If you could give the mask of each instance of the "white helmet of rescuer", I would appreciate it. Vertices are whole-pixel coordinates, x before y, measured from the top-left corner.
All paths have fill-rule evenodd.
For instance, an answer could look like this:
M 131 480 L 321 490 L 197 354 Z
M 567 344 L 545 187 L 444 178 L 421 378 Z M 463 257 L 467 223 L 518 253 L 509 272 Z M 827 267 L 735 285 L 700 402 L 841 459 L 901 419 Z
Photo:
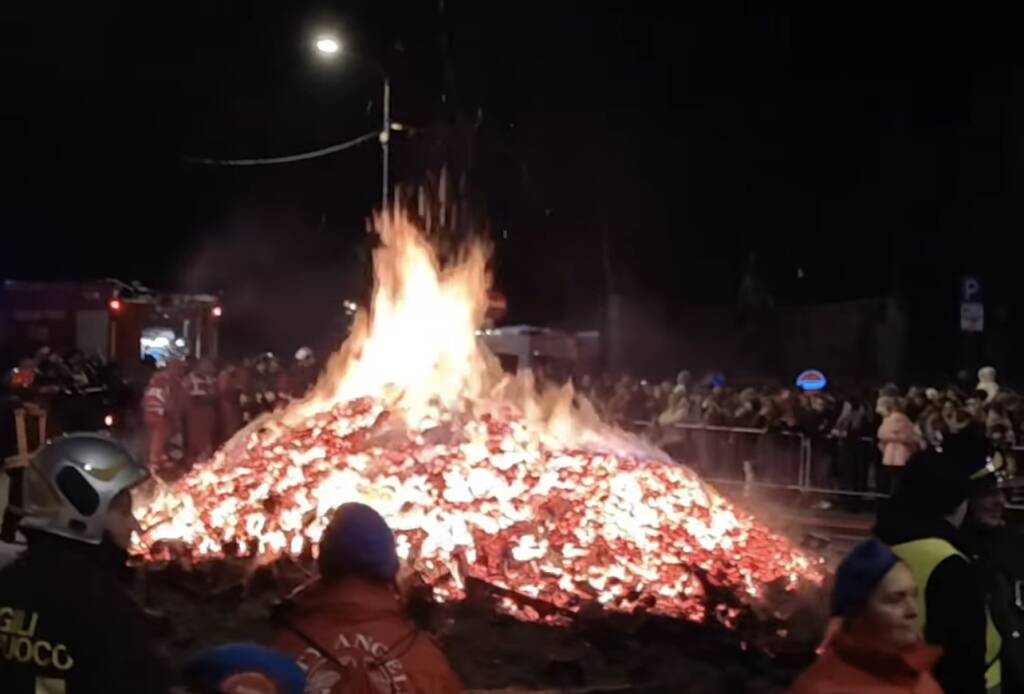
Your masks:
M 149 471 L 136 461 L 126 449 L 118 443 L 102 435 L 81 433 L 67 435 L 53 440 L 36 454 L 24 471 L 24 495 L 20 527 L 44 532 L 91 544 L 99 544 L 103 538 L 112 501 L 121 493 L 138 485 L 149 477 Z

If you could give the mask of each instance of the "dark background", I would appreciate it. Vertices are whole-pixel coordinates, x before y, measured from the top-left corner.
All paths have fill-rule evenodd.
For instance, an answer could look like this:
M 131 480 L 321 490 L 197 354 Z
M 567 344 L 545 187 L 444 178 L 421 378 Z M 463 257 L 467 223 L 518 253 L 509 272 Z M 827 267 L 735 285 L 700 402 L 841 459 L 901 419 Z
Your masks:
M 958 359 L 957 286 L 964 272 L 982 276 L 992 329 L 1015 341 L 1022 307 L 1019 286 L 1024 99 L 1017 13 L 1003 10 L 824 4 L 756 9 L 740 3 L 696 3 L 683 9 L 650 3 L 484 3 L 462 0 L 232 3 L 209 1 L 166 4 L 27 4 L 8 9 L 3 111 L 5 180 L 1 218 L 8 252 L 0 254 L 0 276 L 7 278 L 84 278 L 114 276 L 174 289 L 223 291 L 237 339 L 286 346 L 335 328 L 341 300 L 365 292 L 366 216 L 379 199 L 379 150 L 375 142 L 313 162 L 261 168 L 212 168 L 186 163 L 185 156 L 261 157 L 315 149 L 374 130 L 380 119 L 379 79 L 369 60 L 318 61 L 308 46 L 317 27 L 336 27 L 351 52 L 378 62 L 393 77 L 393 118 L 416 129 L 393 139 L 394 180 L 407 186 L 433 185 L 444 164 L 479 232 L 494 240 L 499 287 L 509 296 L 510 320 L 590 327 L 608 292 L 656 296 L 670 309 L 676 303 L 733 303 L 749 252 L 757 252 L 759 275 L 779 304 L 821 302 L 898 293 L 909 303 L 915 348 L 932 367 L 946 367 Z

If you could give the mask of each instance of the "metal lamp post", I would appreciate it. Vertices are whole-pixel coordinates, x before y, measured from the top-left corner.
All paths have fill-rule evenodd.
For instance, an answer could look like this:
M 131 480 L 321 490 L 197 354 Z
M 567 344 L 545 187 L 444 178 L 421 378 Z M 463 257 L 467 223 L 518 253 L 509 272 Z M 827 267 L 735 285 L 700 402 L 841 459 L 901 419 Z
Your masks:
M 390 112 L 391 89 L 389 77 L 383 68 L 377 62 L 364 58 L 360 58 L 365 62 L 373 66 L 379 73 L 383 82 L 382 122 L 379 136 L 382 158 L 382 187 L 381 194 L 382 210 L 387 210 L 389 203 L 389 144 L 392 127 Z M 328 35 L 322 35 L 316 38 L 314 45 L 317 52 L 326 58 L 332 58 L 342 52 L 342 43 L 335 37 Z

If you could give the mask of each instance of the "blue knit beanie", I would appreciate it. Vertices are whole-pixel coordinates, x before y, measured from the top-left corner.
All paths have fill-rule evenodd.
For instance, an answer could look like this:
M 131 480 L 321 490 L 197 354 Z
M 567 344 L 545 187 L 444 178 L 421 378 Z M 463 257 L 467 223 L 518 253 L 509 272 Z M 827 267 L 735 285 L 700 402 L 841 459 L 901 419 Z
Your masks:
M 385 581 L 394 581 L 399 569 L 399 560 L 396 552 L 394 536 L 386 521 L 372 507 L 359 503 L 347 503 L 336 509 L 328 526 L 322 536 L 320 544 L 319 563 L 322 575 L 329 579 L 352 573 L 360 574 Z
M 873 591 L 884 577 L 899 560 L 887 545 L 875 538 L 871 538 L 854 548 L 843 560 L 836 571 L 835 582 L 832 598 L 832 615 L 838 617 L 846 616 L 864 607 Z
M 293 658 L 279 651 L 250 643 L 232 643 L 202 651 L 186 665 L 185 675 L 189 683 L 205 692 L 221 692 L 221 684 L 233 676 L 245 673 L 259 673 L 272 682 L 279 694 L 302 694 L 306 685 L 306 675 Z

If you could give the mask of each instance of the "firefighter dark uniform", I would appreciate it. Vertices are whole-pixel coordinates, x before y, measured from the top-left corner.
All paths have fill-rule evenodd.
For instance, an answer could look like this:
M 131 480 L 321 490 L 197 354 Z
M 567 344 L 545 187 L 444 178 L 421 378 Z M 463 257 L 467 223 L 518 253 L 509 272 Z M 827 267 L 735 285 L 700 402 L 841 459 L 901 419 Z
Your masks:
M 187 402 L 185 410 L 186 428 L 186 448 L 188 461 L 194 462 L 208 459 L 213 452 L 217 418 L 216 387 L 216 379 L 202 367 L 191 372 L 184 380 L 184 386 Z
M 304 397 L 316 383 L 319 376 L 320 371 L 313 352 L 309 347 L 302 347 L 295 353 L 295 360 L 288 372 L 288 382 L 290 395 L 294 399 Z
M 79 693 L 132 694 L 167 692 L 162 669 L 149 646 L 151 642 L 141 610 L 115 578 L 117 564 L 114 556 L 106 556 L 102 550 L 59 538 L 45 538 L 34 544 L 23 556 L 0 572 L 0 690 L 7 694 L 72 694 Z
M 989 613 L 1002 638 L 1002 670 L 1001 694 L 1024 694 L 1024 597 L 1017 588 L 1024 583 L 1024 533 L 1004 520 L 1006 501 L 1002 487 L 1014 484 L 1003 466 L 1005 459 L 1000 451 L 990 458 L 990 465 L 973 479 L 968 517 L 962 530 L 968 540 L 972 559 L 982 570 L 988 594 Z
M 241 404 L 242 379 L 239 371 L 234 366 L 228 366 L 219 373 L 217 381 L 217 393 L 220 429 L 219 434 L 219 443 L 223 443 L 242 427 L 243 419 Z
M 257 384 L 256 386 L 257 375 L 255 368 L 250 362 L 242 366 L 238 371 L 237 376 L 239 391 L 239 405 L 242 416 L 242 421 L 247 424 L 252 421 L 260 414 L 256 398 Z
M 253 418 L 261 414 L 273 411 L 277 404 L 277 386 L 276 379 L 277 371 L 274 367 L 275 362 L 273 355 L 267 354 L 258 358 L 250 382 L 249 395 L 253 404 Z
M 28 540 L 28 548 L 16 561 L 0 570 L 0 689 L 5 694 L 160 694 L 168 690 L 166 672 L 152 648 L 142 611 L 118 580 L 118 572 L 125 570 L 126 548 L 134 523 L 128 491 L 149 476 L 121 445 L 98 435 L 79 434 L 56 439 L 39 452 L 25 470 L 21 528 Z

